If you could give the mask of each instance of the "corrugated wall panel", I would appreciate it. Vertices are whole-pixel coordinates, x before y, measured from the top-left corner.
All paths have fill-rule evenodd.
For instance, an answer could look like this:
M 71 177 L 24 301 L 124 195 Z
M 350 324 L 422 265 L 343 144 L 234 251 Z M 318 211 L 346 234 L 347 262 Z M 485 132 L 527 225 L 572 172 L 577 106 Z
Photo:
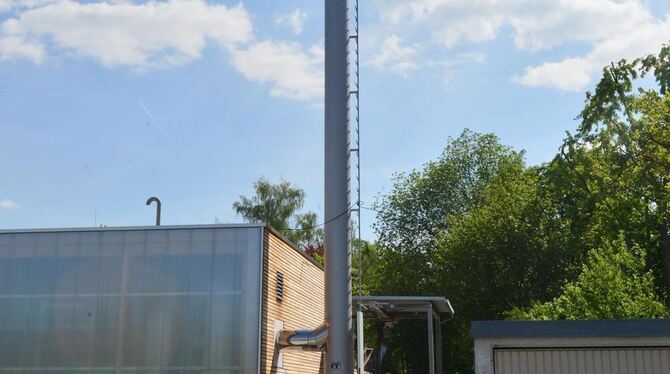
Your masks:
M 245 374 L 258 372 L 258 343 L 260 312 L 261 268 L 261 227 L 171 228 L 158 228 L 0 233 L 0 373 L 134 373 Z
M 614 374 L 665 374 L 670 373 L 670 347 L 641 347 L 639 348 L 567 348 L 535 349 L 513 348 L 500 348 L 494 349 L 494 374 Z

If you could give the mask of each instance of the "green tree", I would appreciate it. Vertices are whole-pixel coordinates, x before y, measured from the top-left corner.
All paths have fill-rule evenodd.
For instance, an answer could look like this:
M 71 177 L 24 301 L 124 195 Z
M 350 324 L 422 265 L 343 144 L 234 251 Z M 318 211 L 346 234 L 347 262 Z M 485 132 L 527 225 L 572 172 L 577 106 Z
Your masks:
M 434 291 L 435 252 L 440 235 L 449 227 L 451 217 L 466 214 L 471 208 L 483 204 L 483 190 L 506 164 L 520 162 L 522 156 L 510 148 L 500 144 L 497 137 L 491 134 L 477 134 L 466 129 L 458 138 L 449 140 L 440 158 L 425 164 L 422 169 L 396 175 L 392 190 L 377 201 L 374 207 L 378 213 L 374 228 L 378 238 L 379 254 L 382 259 L 377 279 L 373 279 L 383 292 L 399 294 L 423 294 Z
M 449 290 L 449 295 L 458 301 L 460 311 L 470 319 L 500 319 L 512 307 L 530 304 L 532 300 L 546 300 L 558 294 L 564 279 L 578 273 L 579 253 L 568 246 L 566 238 L 570 235 L 552 200 L 542 193 L 543 180 L 539 168 L 527 168 L 520 162 L 503 170 L 484 191 L 484 204 L 471 210 L 468 214 L 451 218 L 451 228 L 443 234 L 438 253 L 438 280 Z
M 352 291 L 354 295 L 371 295 L 369 278 L 377 273 L 378 259 L 379 257 L 377 244 L 369 242 L 365 240 L 360 240 L 355 237 L 352 241 Z M 359 290 L 359 255 L 362 270 L 361 275 L 361 287 Z M 357 252 L 360 247 L 360 253 Z
M 452 299 L 457 310 L 454 320 L 449 323 L 450 339 L 447 344 L 448 358 L 459 364 L 459 372 L 472 367 L 472 344 L 468 334 L 471 320 L 492 320 L 504 318 L 509 309 L 520 306 L 530 306 L 534 300 L 549 300 L 559 295 L 564 279 L 577 276 L 581 254 L 568 244 L 570 233 L 551 198 L 543 193 L 544 181 L 542 168 L 528 168 L 520 161 L 503 167 L 497 176 L 483 191 L 483 205 L 474 208 L 467 214 L 450 218 L 450 226 L 438 243 L 436 276 L 444 293 Z
M 622 318 L 667 316 L 666 297 L 670 288 L 670 94 L 670 47 L 665 46 L 659 54 L 607 66 L 594 91 L 588 93 L 577 131 L 568 135 L 558 155 L 549 163 L 531 169 L 524 164 L 522 154 L 500 144 L 495 135 L 481 135 L 466 131 L 457 139 L 450 141 L 441 157 L 418 170 L 397 176 L 392 191 L 381 197 L 375 207 L 379 212 L 375 228 L 379 237 L 379 255 L 375 273 L 370 282 L 371 289 L 378 294 L 441 294 L 452 298 L 457 315 L 447 328 L 447 365 L 450 372 L 472 372 L 472 357 L 468 329 L 470 319 L 500 319 L 514 313 L 545 318 Z M 422 341 L 411 322 L 397 326 L 394 340 L 401 366 L 410 372 L 425 372 L 425 355 L 414 347 Z
M 298 214 L 295 216 L 296 226 L 296 230 L 290 230 L 294 236 L 295 242 L 300 244 L 304 249 L 311 248 L 323 248 L 323 235 L 324 233 L 323 228 L 318 221 L 318 215 L 314 212 L 309 211 L 303 214 Z
M 447 343 L 446 360 L 448 372 L 468 372 L 472 370 L 471 342 L 468 337 L 469 321 L 474 316 L 503 316 L 505 311 L 521 299 L 528 306 L 533 296 L 561 289 L 543 278 L 554 279 L 561 261 L 551 265 L 551 259 L 562 258 L 559 253 L 548 259 L 540 256 L 550 254 L 555 247 L 560 248 L 560 235 L 547 233 L 544 238 L 535 238 L 536 232 L 545 232 L 535 219 L 548 207 L 536 194 L 539 181 L 536 170 L 527 171 L 521 154 L 501 144 L 495 135 L 478 134 L 465 130 L 458 139 L 450 139 L 440 158 L 411 173 L 397 175 L 394 189 L 375 204 L 379 212 L 375 228 L 378 235 L 379 256 L 370 286 L 375 294 L 420 295 L 444 295 L 452 299 L 457 310 L 455 320 L 448 323 L 445 333 Z M 412 372 L 427 372 L 425 352 L 414 347 L 424 344 L 425 337 L 412 321 L 398 324 L 391 342 L 396 348 L 397 363 Z M 504 300 L 505 291 L 519 296 Z M 534 270 L 541 270 L 537 279 L 530 277 Z M 549 228 L 554 222 L 547 218 L 544 223 Z M 532 211 L 536 216 L 519 217 Z M 488 297 L 493 305 L 485 305 Z M 541 259 L 546 266 L 536 264 Z
M 242 195 L 233 205 L 234 211 L 249 222 L 267 224 L 304 249 L 321 245 L 323 238 L 323 229 L 317 224 L 318 216 L 313 212 L 300 213 L 304 205 L 305 195 L 303 190 L 285 181 L 274 184 L 261 177 L 254 185 L 255 195 L 250 198 Z
M 575 281 L 565 284 L 561 295 L 550 301 L 543 303 L 536 303 L 529 309 L 516 308 L 508 316 L 513 319 L 552 320 L 559 319 L 621 319 L 662 318 L 670 316 L 670 310 L 654 290 L 654 276 L 646 266 L 644 251 L 636 245 L 629 249 L 623 234 L 618 240 L 591 251 L 579 277 Z
M 587 93 L 585 106 L 580 115 L 581 122 L 575 134 L 569 134 L 559 154 L 547 168 L 548 189 L 560 204 L 562 216 L 569 222 L 574 246 L 586 251 L 599 246 L 604 238 L 614 242 L 622 231 L 629 248 L 634 242 L 646 249 L 648 267 L 653 270 L 658 285 L 670 289 L 670 157 L 670 100 L 667 90 L 670 84 L 670 47 L 664 46 L 659 54 L 629 61 L 624 60 L 604 68 L 602 76 L 594 91 Z M 654 75 L 656 86 L 642 79 L 648 75 Z

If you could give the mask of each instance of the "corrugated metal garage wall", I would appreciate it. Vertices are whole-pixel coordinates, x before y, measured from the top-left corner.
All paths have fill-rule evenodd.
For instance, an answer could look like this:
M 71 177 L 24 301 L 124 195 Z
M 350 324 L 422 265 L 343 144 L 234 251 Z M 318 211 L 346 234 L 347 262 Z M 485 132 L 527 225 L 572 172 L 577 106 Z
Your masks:
M 656 347 L 622 348 L 602 347 L 604 348 L 549 348 L 545 349 L 501 348 L 494 349 L 495 374 L 616 374 L 670 374 L 670 347 Z

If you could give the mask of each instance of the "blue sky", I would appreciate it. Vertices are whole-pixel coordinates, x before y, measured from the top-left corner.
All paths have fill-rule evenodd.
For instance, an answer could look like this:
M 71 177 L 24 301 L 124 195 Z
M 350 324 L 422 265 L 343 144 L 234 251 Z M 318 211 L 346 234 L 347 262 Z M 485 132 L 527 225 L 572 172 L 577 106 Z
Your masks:
M 151 194 L 163 199 L 163 224 L 240 222 L 230 207 L 240 194 L 251 194 L 253 182 L 261 176 L 277 182 L 281 177 L 306 189 L 307 208 L 322 213 L 323 147 L 323 10 L 322 1 L 141 1 L 0 0 L 0 227 L 9 228 L 152 224 L 154 212 L 143 204 Z M 585 91 L 592 86 L 603 64 L 652 52 L 670 38 L 670 4 L 664 1 L 606 0 L 368 0 L 361 3 L 363 201 L 369 205 L 378 194 L 390 190 L 393 173 L 411 170 L 439 155 L 449 136 L 456 136 L 465 128 L 498 134 L 504 143 L 527 151 L 527 161 L 533 165 L 551 159 L 567 131 L 574 129 Z M 364 238 L 375 238 L 369 226 L 375 217 L 364 211 Z

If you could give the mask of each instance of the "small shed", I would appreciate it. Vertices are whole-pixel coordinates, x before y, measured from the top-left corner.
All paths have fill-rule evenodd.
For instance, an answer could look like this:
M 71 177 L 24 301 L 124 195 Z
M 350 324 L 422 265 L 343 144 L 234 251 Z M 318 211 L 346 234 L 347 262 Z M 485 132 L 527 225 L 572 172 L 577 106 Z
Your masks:
M 670 374 L 670 319 L 651 320 L 529 321 L 474 321 L 471 326 L 471 335 L 474 339 L 475 374 L 531 374 L 535 373 L 552 374 Z

